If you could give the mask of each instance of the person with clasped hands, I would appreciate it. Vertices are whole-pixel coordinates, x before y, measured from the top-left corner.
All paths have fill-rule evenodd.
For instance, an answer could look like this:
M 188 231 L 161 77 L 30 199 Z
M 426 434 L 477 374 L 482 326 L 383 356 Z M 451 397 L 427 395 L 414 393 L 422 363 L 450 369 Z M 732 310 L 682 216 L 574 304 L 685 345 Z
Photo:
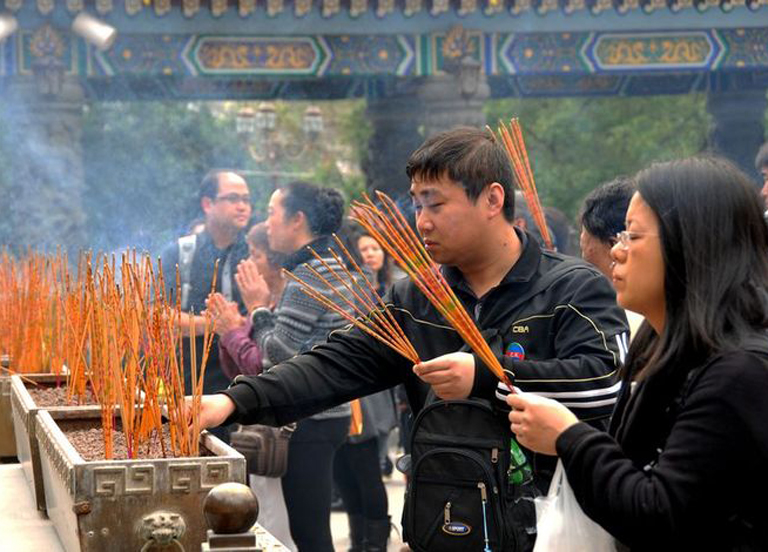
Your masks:
M 766 291 L 768 274 L 768 235 L 757 191 L 748 178 L 728 162 L 713 158 L 693 158 L 650 166 L 635 177 L 637 188 L 627 212 L 627 230 L 620 233 L 611 253 L 615 262 L 612 274 L 620 306 L 644 314 L 646 321 L 630 347 L 621 394 L 607 434 L 578 421 L 566 407 L 552 400 L 526 393 L 508 396 L 511 427 L 524 447 L 560 457 L 574 492 L 585 513 L 612 534 L 622 546 L 634 551 L 689 550 L 768 550 L 768 352 Z

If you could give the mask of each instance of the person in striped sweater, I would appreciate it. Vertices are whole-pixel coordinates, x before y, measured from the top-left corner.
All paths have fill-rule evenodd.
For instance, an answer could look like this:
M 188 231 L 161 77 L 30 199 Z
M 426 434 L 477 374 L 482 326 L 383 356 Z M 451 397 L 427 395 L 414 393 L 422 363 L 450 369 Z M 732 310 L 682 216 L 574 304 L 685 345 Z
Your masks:
M 292 537 L 300 552 L 333 552 L 333 546 L 330 528 L 330 513 L 333 459 L 336 451 L 346 440 L 350 423 L 350 408 L 348 402 L 343 402 L 299 422 L 290 442 L 288 468 L 282 482 Z M 344 201 L 339 191 L 303 182 L 292 182 L 276 190 L 271 197 L 268 209 L 267 229 L 270 249 L 287 255 L 283 267 L 330 299 L 341 304 L 336 294 L 325 286 L 317 274 L 331 282 L 337 282 L 330 273 L 343 271 L 327 250 L 335 244 L 330 234 L 338 231 L 342 224 Z M 274 366 L 310 349 L 317 344 L 325 341 L 329 333 L 347 324 L 343 318 L 304 293 L 297 282 L 288 278 L 275 310 L 269 308 L 270 291 L 266 283 L 257 280 L 250 291 L 256 307 L 250 314 L 252 327 L 250 337 L 258 345 L 263 370 L 268 371 Z M 355 300 L 348 290 L 337 284 L 337 291 L 349 299 Z M 310 247 L 323 257 L 324 263 L 313 257 Z

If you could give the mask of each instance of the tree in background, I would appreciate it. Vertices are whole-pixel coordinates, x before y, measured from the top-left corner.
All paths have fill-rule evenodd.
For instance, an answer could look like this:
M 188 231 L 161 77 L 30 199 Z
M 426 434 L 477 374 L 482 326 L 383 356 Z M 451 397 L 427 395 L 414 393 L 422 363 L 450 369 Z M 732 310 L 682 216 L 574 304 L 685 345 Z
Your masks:
M 192 220 L 200 215 L 197 199 L 199 184 L 206 172 L 212 168 L 242 168 L 245 160 L 233 128 L 229 121 L 216 118 L 207 104 L 178 102 L 117 102 L 92 104 L 87 111 L 84 124 L 83 143 L 86 183 L 83 204 L 87 217 L 87 230 L 91 247 L 108 251 L 125 247 L 134 247 L 156 252 L 166 243 L 185 232 Z
M 94 102 L 85 109 L 83 136 L 85 186 L 81 204 L 87 232 L 86 243 L 93 249 L 110 251 L 129 246 L 156 252 L 187 229 L 192 220 L 200 215 L 196 196 L 201 178 L 210 168 L 232 168 L 254 173 L 247 175 L 257 217 L 262 217 L 276 179 L 269 176 L 272 168 L 251 158 L 235 130 L 235 116 L 242 102 L 168 102 Z M 509 99 L 488 101 L 485 110 L 488 123 L 494 127 L 499 119 L 520 117 L 533 164 L 538 188 L 545 205 L 559 208 L 573 222 L 584 196 L 597 185 L 621 174 L 630 174 L 652 162 L 687 156 L 704 150 L 709 124 L 704 95 L 590 98 Z M 297 159 L 283 161 L 280 171 L 299 173 L 320 184 L 342 189 L 347 199 L 358 198 L 366 186 L 359 168 L 367 152 L 371 128 L 365 114 L 365 100 L 319 102 L 326 128 L 315 145 Z M 15 245 L 15 221 L 24 217 L 14 199 L 25 184 L 8 177 L 14 158 L 13 144 L 0 141 L 0 191 L 7 199 L 0 210 L 0 243 Z M 281 140 L 300 139 L 302 115 L 309 102 L 275 102 Z M 58 224 L 52 213 L 50 226 L 39 230 L 56 238 Z
M 631 174 L 655 161 L 663 161 L 692 155 L 705 149 L 709 122 L 703 93 L 677 96 L 588 98 L 512 99 L 488 101 L 485 108 L 488 124 L 495 127 L 498 121 L 518 117 L 522 124 L 539 194 L 544 205 L 559 208 L 573 221 L 586 194 L 598 185 L 621 175 Z

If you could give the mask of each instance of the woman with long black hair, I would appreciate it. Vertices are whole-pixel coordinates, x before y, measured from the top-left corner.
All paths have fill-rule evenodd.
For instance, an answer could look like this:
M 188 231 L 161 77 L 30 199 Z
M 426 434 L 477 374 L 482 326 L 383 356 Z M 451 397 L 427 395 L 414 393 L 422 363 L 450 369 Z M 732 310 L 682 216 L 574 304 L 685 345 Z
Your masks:
M 746 176 L 728 162 L 713 158 L 693 158 L 650 166 L 635 177 L 637 187 L 627 213 L 627 227 L 613 248 L 613 277 L 619 305 L 645 315 L 646 321 L 629 349 L 620 399 L 607 434 L 578 421 L 567 408 L 551 400 L 527 394 L 509 395 L 511 426 L 523 445 L 535 451 L 559 455 L 574 493 L 585 512 L 631 551 L 692 550 L 768 550 L 768 399 L 768 233 L 756 189 Z

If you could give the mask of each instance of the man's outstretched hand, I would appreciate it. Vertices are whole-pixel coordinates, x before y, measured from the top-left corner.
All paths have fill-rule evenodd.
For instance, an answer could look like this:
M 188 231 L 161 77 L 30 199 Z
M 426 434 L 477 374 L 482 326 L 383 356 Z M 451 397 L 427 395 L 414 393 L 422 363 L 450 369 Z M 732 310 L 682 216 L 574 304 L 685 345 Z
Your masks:
M 225 421 L 235 412 L 236 408 L 235 404 L 228 396 L 218 393 L 210 395 L 203 395 L 201 399 L 199 419 L 199 426 L 201 430 L 219 426 Z M 191 404 L 191 397 L 187 397 L 187 407 L 189 408 Z

